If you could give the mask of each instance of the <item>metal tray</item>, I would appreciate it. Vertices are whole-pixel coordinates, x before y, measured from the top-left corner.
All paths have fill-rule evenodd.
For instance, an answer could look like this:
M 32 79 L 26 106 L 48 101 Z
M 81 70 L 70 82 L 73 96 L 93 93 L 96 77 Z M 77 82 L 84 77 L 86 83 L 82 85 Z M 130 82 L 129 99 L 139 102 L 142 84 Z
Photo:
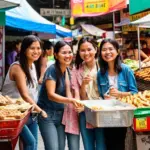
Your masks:
M 128 127 L 132 125 L 133 123 L 134 112 L 133 114 L 134 109 L 136 109 L 135 107 L 129 104 L 121 102 L 122 101 L 114 100 L 85 100 L 87 101 L 83 101 L 84 106 L 85 104 L 85 109 L 86 121 L 91 124 L 95 127 Z M 100 107 L 104 108 L 101 110 L 92 110 L 91 107 L 93 106 Z

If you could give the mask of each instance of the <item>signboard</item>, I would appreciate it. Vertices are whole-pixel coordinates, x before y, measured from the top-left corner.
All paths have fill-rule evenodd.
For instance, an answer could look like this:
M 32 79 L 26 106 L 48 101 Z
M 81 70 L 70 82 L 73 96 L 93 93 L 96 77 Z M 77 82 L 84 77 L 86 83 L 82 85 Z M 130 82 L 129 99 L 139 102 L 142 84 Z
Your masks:
M 130 15 L 143 11 L 150 8 L 150 0 L 130 0 L 129 2 L 130 6 L 129 4 L 129 9 Z
M 72 16 L 76 17 L 87 16 L 96 16 L 108 13 L 114 11 L 124 8 L 127 6 L 126 1 L 127 0 L 71 0 L 71 12 Z
M 55 9 L 41 8 L 40 11 L 41 16 L 64 16 L 66 17 L 69 16 L 67 17 L 71 16 L 71 10 L 69 9 Z
M 149 14 L 150 14 L 150 11 L 147 11 L 133 15 L 130 16 L 130 21 L 134 21 L 139 19 Z

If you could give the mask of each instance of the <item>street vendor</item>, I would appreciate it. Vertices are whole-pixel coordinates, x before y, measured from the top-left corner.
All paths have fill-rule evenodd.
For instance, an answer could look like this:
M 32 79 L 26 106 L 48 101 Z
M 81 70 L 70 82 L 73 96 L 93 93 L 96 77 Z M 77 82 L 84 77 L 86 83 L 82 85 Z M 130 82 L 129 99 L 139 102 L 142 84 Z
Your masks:
M 100 48 L 99 59 L 100 69 L 98 72 L 97 77 L 97 81 L 99 92 L 103 98 L 104 99 L 112 99 L 116 98 L 130 95 L 138 92 L 136 84 L 136 79 L 135 81 L 134 75 L 132 71 L 129 67 L 124 64 L 121 63 L 121 61 L 119 51 L 119 45 L 116 40 L 108 39 L 104 39 L 101 43 Z M 122 127 L 118 128 L 106 128 L 104 129 L 104 133 L 105 137 L 107 150 L 112 150 L 112 148 L 115 150 L 124 150 L 125 148 L 125 140 L 127 128 L 125 127 Z
M 134 42 L 133 41 L 129 41 L 128 43 L 127 41 L 126 48 L 126 57 L 130 59 L 137 60 L 139 60 L 138 51 L 138 49 L 134 46 Z M 142 61 L 147 58 L 148 58 L 148 55 L 146 54 L 141 50 L 140 51 L 140 56 Z
M 12 64 L 9 69 L 2 89 L 2 93 L 3 95 L 7 95 L 12 98 L 16 98 L 16 99 L 21 97 L 27 102 L 33 105 L 34 105 L 35 111 L 39 112 L 43 117 L 47 117 L 47 113 L 43 110 L 36 104 L 38 96 L 38 88 L 37 71 L 34 62 L 38 60 L 41 55 L 42 52 L 41 47 L 41 43 L 39 38 L 33 35 L 28 35 L 30 36 L 26 36 L 22 42 L 20 54 L 20 59 Z M 22 142 L 23 140 L 23 150 L 37 150 L 38 127 L 36 118 L 31 114 L 26 124 L 23 128 L 20 134 L 21 140 Z

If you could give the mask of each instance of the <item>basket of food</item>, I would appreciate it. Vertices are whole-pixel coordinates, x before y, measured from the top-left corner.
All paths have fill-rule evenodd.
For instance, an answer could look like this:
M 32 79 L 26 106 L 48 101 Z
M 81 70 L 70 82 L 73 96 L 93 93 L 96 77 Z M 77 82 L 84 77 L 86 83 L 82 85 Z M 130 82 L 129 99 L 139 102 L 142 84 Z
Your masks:
M 137 86 L 140 91 L 149 90 L 150 90 L 150 67 L 145 67 L 147 68 L 144 68 L 140 70 L 135 71 L 135 75 L 137 83 Z
M 85 106 L 85 109 L 86 121 L 95 127 L 128 127 L 132 125 L 133 121 L 133 115 L 134 117 L 133 111 L 135 108 L 135 107 L 129 104 L 121 102 L 122 101 L 114 100 L 88 100 L 83 102 Z
M 27 121 L 29 116 L 32 109 L 32 105 L 29 105 L 31 104 L 25 102 L 24 100 L 20 99 L 13 100 L 8 97 L 3 97 L 5 96 L 0 95 L 0 139 L 13 139 L 17 137 L 21 131 L 23 127 L 23 126 Z

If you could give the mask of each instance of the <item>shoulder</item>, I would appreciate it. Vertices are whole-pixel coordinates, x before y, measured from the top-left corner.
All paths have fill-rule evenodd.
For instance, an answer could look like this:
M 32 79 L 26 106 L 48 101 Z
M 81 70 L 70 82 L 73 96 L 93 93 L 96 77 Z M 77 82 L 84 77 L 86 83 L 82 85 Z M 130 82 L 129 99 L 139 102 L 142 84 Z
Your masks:
M 52 71 L 56 72 L 56 66 L 57 65 L 53 64 L 49 66 L 47 70 L 47 72 L 51 72 Z
M 121 64 L 122 72 L 133 72 L 129 66 L 123 63 Z
M 52 80 L 56 80 L 57 77 L 56 68 L 55 64 L 52 64 L 46 71 L 45 76 L 45 80 L 48 79 Z

